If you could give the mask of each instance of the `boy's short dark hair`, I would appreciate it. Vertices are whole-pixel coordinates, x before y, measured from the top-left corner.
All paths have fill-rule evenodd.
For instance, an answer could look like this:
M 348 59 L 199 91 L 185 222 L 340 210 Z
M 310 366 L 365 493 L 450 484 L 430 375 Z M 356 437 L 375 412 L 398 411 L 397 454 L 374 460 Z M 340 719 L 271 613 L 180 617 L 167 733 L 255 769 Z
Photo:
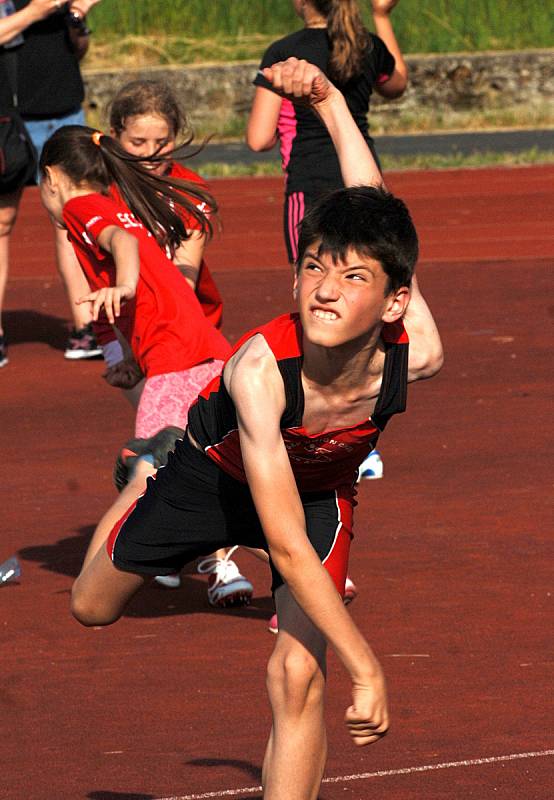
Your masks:
M 297 269 L 307 249 L 316 241 L 320 241 L 318 254 L 330 253 L 334 261 L 344 260 L 349 249 L 368 256 L 379 262 L 389 279 L 386 294 L 403 286 L 409 286 L 418 257 L 418 237 L 409 212 L 404 202 L 382 188 L 365 186 L 337 190 L 322 197 L 308 212 L 301 223 L 299 235 Z

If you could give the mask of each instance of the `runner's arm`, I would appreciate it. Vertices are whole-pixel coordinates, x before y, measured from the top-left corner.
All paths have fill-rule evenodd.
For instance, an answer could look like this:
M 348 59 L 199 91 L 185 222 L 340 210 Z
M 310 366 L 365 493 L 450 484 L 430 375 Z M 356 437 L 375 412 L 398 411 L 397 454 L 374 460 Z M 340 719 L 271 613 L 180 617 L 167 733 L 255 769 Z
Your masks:
M 383 179 L 371 152 L 350 112 L 343 95 L 328 79 L 320 69 L 310 63 L 290 57 L 286 62 L 279 62 L 263 70 L 264 77 L 271 83 L 276 91 L 297 101 L 303 100 L 308 103 L 327 128 L 337 152 L 345 187 L 365 185 L 379 186 L 383 185 Z
M 249 148 L 256 152 L 272 149 L 278 141 L 277 128 L 281 103 L 281 97 L 268 89 L 258 86 L 255 91 L 254 99 L 247 126 L 246 141 Z
M 114 260 L 116 268 L 116 285 L 112 287 L 107 287 L 90 293 L 78 299 L 77 304 L 88 302 L 92 304 L 92 314 L 94 321 L 98 319 L 100 309 L 104 306 L 108 320 L 112 325 L 119 316 L 122 301 L 131 299 L 135 296 L 140 266 L 138 241 L 129 233 L 115 225 L 107 225 L 97 236 L 98 243 L 102 249 L 110 253 Z
M 366 687 L 371 700 L 368 715 L 375 727 L 375 733 L 382 733 L 388 727 L 384 683 L 381 669 L 368 644 L 348 614 L 334 585 L 307 537 L 304 512 L 280 428 L 280 420 L 285 407 L 285 396 L 283 382 L 274 358 L 262 336 L 255 336 L 231 359 L 224 373 L 225 383 L 236 407 L 242 456 L 249 487 L 275 565 L 298 603 L 334 649 L 350 674 L 355 688 Z
M 376 91 L 385 98 L 392 99 L 400 97 L 406 89 L 408 81 L 408 69 L 395 35 L 390 15 L 392 11 L 397 4 L 399 0 L 372 0 L 372 10 L 375 32 L 385 44 L 395 60 L 395 69 L 391 76 L 385 81 L 375 86 Z
M 419 289 L 417 278 L 414 274 L 412 279 L 410 300 L 404 315 L 403 320 L 409 339 L 408 378 L 409 382 L 432 377 L 441 369 L 444 360 L 442 344 L 438 330 L 430 310 Z
M 186 279 L 194 292 L 196 285 L 201 264 L 203 259 L 206 240 L 206 235 L 199 230 L 193 229 L 187 231 L 189 238 L 183 241 L 175 252 L 172 260 Z

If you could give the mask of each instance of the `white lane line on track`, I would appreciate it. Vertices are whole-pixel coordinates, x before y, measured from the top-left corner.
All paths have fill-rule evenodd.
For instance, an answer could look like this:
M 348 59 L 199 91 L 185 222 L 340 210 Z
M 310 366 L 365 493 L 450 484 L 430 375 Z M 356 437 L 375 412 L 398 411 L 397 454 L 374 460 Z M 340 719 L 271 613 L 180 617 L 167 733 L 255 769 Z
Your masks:
M 456 761 L 379 771 L 374 772 L 324 778 L 322 784 L 338 783 L 401 775 L 463 767 L 484 765 L 516 760 L 554 756 L 554 748 L 549 750 L 537 751 Z M 262 786 L 257 786 L 216 791 L 198 794 L 160 798 L 157 800 L 208 800 L 212 798 L 232 797 L 241 795 L 252 794 L 262 791 Z

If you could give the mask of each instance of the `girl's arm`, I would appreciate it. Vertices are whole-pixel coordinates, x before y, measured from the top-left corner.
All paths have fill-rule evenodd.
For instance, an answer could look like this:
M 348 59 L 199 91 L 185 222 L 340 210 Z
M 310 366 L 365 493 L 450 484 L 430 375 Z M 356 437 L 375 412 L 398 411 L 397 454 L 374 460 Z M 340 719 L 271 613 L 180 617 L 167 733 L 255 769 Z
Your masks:
M 383 184 L 382 176 L 368 147 L 358 127 L 353 118 L 342 94 L 329 80 L 321 70 L 313 65 L 295 58 L 291 58 L 263 70 L 264 77 L 273 84 L 274 89 L 296 101 L 303 100 L 309 104 L 327 128 L 336 150 L 345 186 L 370 185 L 379 186 Z
M 31 25 L 47 17 L 60 9 L 53 0 L 31 0 L 31 2 L 24 8 L 0 20 L 0 45 L 2 45 L 21 33 Z
M 387 730 L 388 720 L 384 680 L 381 669 L 368 644 L 345 609 L 337 590 L 307 537 L 304 512 L 280 429 L 280 420 L 285 407 L 285 395 L 283 382 L 273 355 L 263 337 L 259 335 L 249 340 L 228 363 L 224 373 L 225 384 L 236 406 L 242 458 L 250 490 L 275 565 L 298 603 L 334 649 L 350 674 L 353 684 L 354 710 L 350 709 L 348 719 L 352 737 L 357 744 L 367 744 L 378 739 Z
M 247 127 L 246 141 L 251 150 L 258 152 L 272 149 L 278 141 L 277 126 L 282 97 L 263 87 L 256 87 L 253 103 Z
M 173 262 L 178 268 L 194 291 L 196 287 L 199 271 L 202 263 L 206 241 L 206 235 L 198 230 L 186 230 L 190 237 L 183 241 L 173 256 Z
M 408 380 L 413 381 L 432 377 L 441 369 L 444 359 L 442 344 L 438 330 L 430 310 L 419 289 L 417 278 L 414 274 L 412 279 L 410 300 L 403 318 L 404 323 L 409 339 Z
M 114 260 L 116 269 L 116 285 L 112 287 L 107 287 L 90 293 L 76 300 L 78 304 L 88 302 L 92 304 L 92 312 L 93 320 L 97 321 L 100 309 L 104 306 L 108 320 L 112 325 L 120 314 L 121 301 L 132 299 L 135 295 L 139 276 L 140 265 L 138 241 L 129 233 L 115 225 L 109 225 L 103 229 L 97 237 L 97 241 L 101 248 L 111 254 Z
M 390 15 L 399 0 L 372 0 L 372 11 L 375 31 L 385 44 L 395 60 L 395 70 L 388 80 L 375 86 L 376 91 L 386 98 L 393 99 L 402 95 L 407 87 L 408 77 L 408 68 L 397 41 L 392 25 Z

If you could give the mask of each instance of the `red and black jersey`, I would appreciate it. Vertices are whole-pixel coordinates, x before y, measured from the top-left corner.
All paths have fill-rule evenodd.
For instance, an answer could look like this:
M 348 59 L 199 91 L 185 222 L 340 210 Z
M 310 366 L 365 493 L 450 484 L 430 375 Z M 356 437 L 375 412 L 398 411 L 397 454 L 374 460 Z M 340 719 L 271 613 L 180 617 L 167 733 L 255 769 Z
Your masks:
M 63 215 L 69 238 L 92 291 L 115 285 L 116 269 L 113 257 L 99 246 L 97 238 L 106 227 L 118 226 L 138 240 L 140 270 L 135 299 L 127 305 L 126 313 L 118 320 L 129 340 L 135 358 L 146 377 L 169 372 L 182 371 L 212 359 L 226 359 L 231 349 L 225 338 L 206 318 L 196 296 L 183 276 L 162 251 L 154 238 L 123 204 L 118 203 L 113 197 L 92 193 L 70 199 L 64 206 Z
M 303 426 L 304 400 L 301 371 L 303 359 L 302 328 L 298 314 L 287 314 L 247 333 L 234 348 L 234 353 L 255 334 L 262 334 L 274 355 L 284 383 L 287 404 L 279 424 L 299 491 L 312 491 L 333 490 L 353 483 L 358 466 L 375 446 L 380 433 L 392 415 L 403 412 L 406 406 L 408 366 L 408 338 L 402 322 L 383 325 L 381 337 L 385 346 L 385 358 L 381 388 L 373 414 L 356 425 L 314 434 L 307 433 Z M 246 482 L 240 447 L 236 410 L 221 376 L 213 380 L 201 393 L 197 401 L 189 411 L 189 427 L 191 434 L 208 456 L 235 479 Z

